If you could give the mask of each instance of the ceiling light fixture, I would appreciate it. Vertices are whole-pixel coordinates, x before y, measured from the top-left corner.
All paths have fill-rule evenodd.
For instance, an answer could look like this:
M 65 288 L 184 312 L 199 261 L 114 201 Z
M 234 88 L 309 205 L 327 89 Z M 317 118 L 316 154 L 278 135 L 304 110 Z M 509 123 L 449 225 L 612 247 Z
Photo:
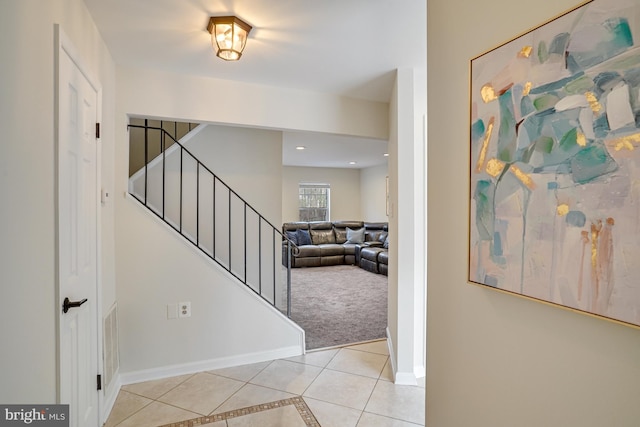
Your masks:
M 357 163 L 354 161 L 350 161 L 349 163 L 350 165 L 354 165 Z
M 222 17 L 210 17 L 209 23 L 207 29 L 211 33 L 212 39 L 212 44 L 216 50 L 216 55 L 223 60 L 232 61 L 239 60 L 242 55 L 249 33 L 252 28 L 249 24 L 234 16 L 224 16 Z
M 390 155 L 388 153 L 384 153 L 383 155 L 384 157 L 388 157 Z
M 296 150 L 305 150 L 306 147 L 304 146 L 296 146 Z

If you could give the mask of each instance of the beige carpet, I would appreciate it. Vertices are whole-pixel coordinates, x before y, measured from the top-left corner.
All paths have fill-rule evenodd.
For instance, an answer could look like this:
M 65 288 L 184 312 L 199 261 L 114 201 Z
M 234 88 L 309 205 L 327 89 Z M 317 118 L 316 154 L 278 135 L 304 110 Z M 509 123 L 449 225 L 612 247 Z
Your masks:
M 291 275 L 292 290 L 291 297 L 291 318 L 305 330 L 307 350 L 315 349 L 385 338 L 387 323 L 387 276 L 369 272 L 357 266 L 335 266 L 293 268 Z

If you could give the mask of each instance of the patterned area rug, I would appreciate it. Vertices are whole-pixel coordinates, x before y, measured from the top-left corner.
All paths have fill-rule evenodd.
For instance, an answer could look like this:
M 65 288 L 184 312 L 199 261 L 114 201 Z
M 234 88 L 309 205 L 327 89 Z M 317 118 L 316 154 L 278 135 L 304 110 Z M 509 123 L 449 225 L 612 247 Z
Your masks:
M 291 318 L 305 330 L 307 350 L 315 349 L 386 338 L 387 316 L 387 276 L 372 273 L 358 267 L 342 265 L 338 266 L 292 268 Z

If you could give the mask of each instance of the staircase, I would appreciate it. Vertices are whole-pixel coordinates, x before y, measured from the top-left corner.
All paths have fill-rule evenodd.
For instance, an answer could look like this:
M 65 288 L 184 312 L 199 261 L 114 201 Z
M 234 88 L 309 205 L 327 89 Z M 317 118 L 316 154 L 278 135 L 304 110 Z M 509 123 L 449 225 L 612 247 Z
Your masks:
M 129 124 L 130 142 L 130 159 L 137 158 L 138 166 L 130 169 L 129 192 L 133 197 L 195 247 L 272 306 L 290 318 L 291 313 L 290 294 L 291 290 L 290 257 L 292 246 L 282 233 L 188 150 L 183 143 L 206 126 L 171 122 L 151 123 L 147 120 L 139 119 Z M 183 129 L 182 137 L 178 131 L 179 127 Z

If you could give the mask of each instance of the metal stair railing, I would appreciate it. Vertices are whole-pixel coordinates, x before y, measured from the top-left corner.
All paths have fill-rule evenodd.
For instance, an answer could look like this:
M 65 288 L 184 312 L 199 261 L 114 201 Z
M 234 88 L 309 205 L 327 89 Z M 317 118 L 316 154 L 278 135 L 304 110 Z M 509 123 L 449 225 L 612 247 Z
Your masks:
M 239 195 L 163 128 L 129 124 L 129 129 L 140 129 L 144 131 L 144 167 L 130 178 L 129 192 L 134 198 L 186 239 L 202 252 L 271 305 L 290 318 L 291 312 L 291 254 L 298 249 L 285 235 Z M 150 132 L 159 132 L 159 148 L 160 154 L 153 159 L 149 158 Z M 171 141 L 169 148 L 166 143 L 168 137 Z

